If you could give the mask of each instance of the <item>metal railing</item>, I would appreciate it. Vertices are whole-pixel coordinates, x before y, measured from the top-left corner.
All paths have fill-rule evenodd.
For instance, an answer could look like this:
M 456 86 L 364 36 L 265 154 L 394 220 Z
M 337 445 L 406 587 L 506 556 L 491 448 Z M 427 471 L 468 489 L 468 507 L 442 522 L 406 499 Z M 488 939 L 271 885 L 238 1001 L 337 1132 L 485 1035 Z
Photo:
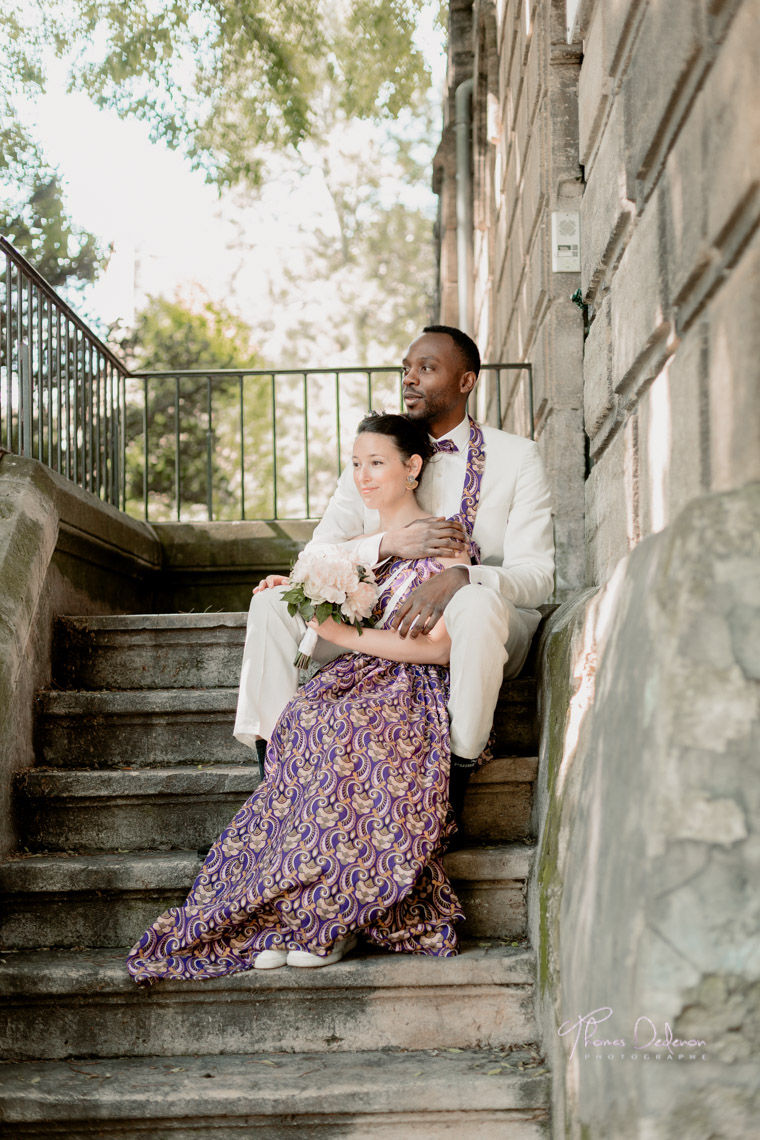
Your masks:
M 160 505 L 166 518 L 169 498 L 171 518 L 199 517 L 199 481 L 205 481 L 204 514 L 206 519 L 317 518 L 324 512 L 359 422 L 369 409 L 404 410 L 400 366 L 243 370 L 151 370 L 132 374 L 142 382 L 140 435 L 130 431 L 131 446 L 141 447 L 142 514 L 157 521 L 153 507 Z M 502 423 L 502 405 L 513 403 L 518 387 L 523 394 L 525 428 L 533 439 L 532 366 L 528 363 L 490 363 L 482 365 L 480 386 L 486 387 L 483 418 Z M 158 448 L 166 457 L 160 476 L 151 477 Z M 192 482 L 196 495 L 185 494 L 187 481 Z M 509 383 L 510 374 L 517 374 L 517 383 Z
M 4 262 L 0 279 L 0 448 L 38 460 L 117 507 L 125 507 L 124 471 L 126 387 L 127 370 L 112 351 L 98 338 L 34 268 L 6 239 L 0 237 L 0 256 Z
M 323 514 L 360 419 L 369 409 L 403 410 L 400 366 L 240 370 L 129 371 L 13 246 L 0 236 L 0 252 L 5 263 L 0 282 L 0 448 L 38 460 L 113 505 L 149 521 L 310 518 Z M 476 415 L 499 426 L 506 421 L 533 437 L 533 383 L 530 363 L 483 364 Z

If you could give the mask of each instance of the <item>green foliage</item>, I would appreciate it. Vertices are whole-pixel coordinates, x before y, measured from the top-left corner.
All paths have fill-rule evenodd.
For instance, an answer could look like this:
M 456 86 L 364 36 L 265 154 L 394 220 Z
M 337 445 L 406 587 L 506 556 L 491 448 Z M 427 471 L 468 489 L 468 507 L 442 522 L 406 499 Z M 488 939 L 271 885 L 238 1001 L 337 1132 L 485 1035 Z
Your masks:
M 16 112 L 16 100 L 20 97 L 31 97 L 45 86 L 40 59 L 40 28 L 29 27 L 29 14 L 26 8 L 9 8 L 3 15 L 3 49 L 0 53 L 0 231 L 42 274 L 55 287 L 94 280 L 105 263 L 105 257 L 94 236 L 72 222 L 66 211 L 62 186 L 56 170 L 47 163 L 36 141 L 20 121 Z
M 176 516 L 176 439 L 179 426 L 180 494 L 183 518 L 205 517 L 207 496 L 208 409 L 210 387 L 212 436 L 211 443 L 214 491 L 213 513 L 216 518 L 239 517 L 241 482 L 239 457 L 240 379 L 232 378 L 207 379 L 203 374 L 172 378 L 153 377 L 148 380 L 148 444 L 151 517 L 157 520 Z M 139 315 L 132 333 L 120 347 L 134 371 L 206 369 L 257 369 L 263 365 L 252 346 L 252 329 L 222 306 L 208 302 L 194 310 L 178 302 L 154 297 Z M 265 379 L 254 377 L 243 380 L 242 414 L 245 427 L 246 517 L 267 517 L 271 512 L 271 482 L 269 393 Z M 127 456 L 127 492 L 133 511 L 143 499 L 143 408 L 133 397 L 128 415 L 127 436 L 133 443 Z
M 95 280 L 104 264 L 105 257 L 93 235 L 74 225 L 68 216 L 64 204 L 62 187 L 57 174 L 45 168 L 41 159 L 38 166 L 27 165 L 23 175 L 21 202 L 11 201 L 11 195 L 0 196 L 0 231 L 34 266 L 53 287 L 61 287 L 73 282 L 86 282 Z
M 425 0 L 288 0 L 176 0 L 158 6 L 151 0 L 64 0 L 48 5 L 45 35 L 71 60 L 71 86 L 87 91 L 97 103 L 145 120 L 154 136 L 183 151 L 219 187 L 241 182 L 257 183 L 262 177 L 262 161 L 266 151 L 298 149 L 305 139 L 318 137 L 321 117 L 314 110 L 326 87 L 337 90 L 341 109 L 347 116 L 370 119 L 395 118 L 430 86 L 422 55 L 413 42 L 415 19 Z

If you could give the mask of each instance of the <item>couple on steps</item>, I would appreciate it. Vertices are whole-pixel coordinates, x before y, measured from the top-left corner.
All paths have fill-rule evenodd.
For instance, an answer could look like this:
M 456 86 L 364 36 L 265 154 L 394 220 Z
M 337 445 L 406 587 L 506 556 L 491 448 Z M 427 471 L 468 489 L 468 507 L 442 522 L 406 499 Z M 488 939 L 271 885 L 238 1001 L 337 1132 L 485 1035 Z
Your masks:
M 209 978 L 252 968 L 329 966 L 362 939 L 391 950 L 442 956 L 457 953 L 456 925 L 464 916 L 440 861 L 460 818 L 467 779 L 483 758 L 506 664 L 509 677 L 519 673 L 540 617 L 536 608 L 552 590 L 553 549 L 549 486 L 536 443 L 477 423 L 465 411 L 481 365 L 476 345 L 464 332 L 445 326 L 429 326 L 412 344 L 403 363 L 406 416 L 369 414 L 359 426 L 352 457 L 312 541 L 350 544 L 374 571 L 380 589 L 372 628 L 359 632 L 330 619 L 318 626 L 317 673 L 300 688 L 293 660 L 304 626 L 281 598 L 286 579 L 270 575 L 254 591 L 249 617 L 234 735 L 257 751 L 266 777 L 213 844 L 185 903 L 160 915 L 129 953 L 126 966 L 136 981 Z

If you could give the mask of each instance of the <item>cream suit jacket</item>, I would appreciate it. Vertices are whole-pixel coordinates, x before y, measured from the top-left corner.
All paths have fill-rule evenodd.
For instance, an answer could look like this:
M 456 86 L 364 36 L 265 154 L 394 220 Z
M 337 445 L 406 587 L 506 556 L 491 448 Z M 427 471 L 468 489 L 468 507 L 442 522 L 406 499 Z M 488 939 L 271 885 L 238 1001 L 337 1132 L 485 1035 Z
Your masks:
M 534 629 L 540 616 L 534 609 L 548 598 L 553 590 L 554 550 L 550 489 L 545 468 L 536 442 L 482 424 L 486 459 L 473 535 L 481 550 L 482 565 L 470 568 L 471 582 L 493 589 L 518 609 L 529 612 Z M 351 463 L 343 471 L 323 518 L 314 531 L 312 542 L 341 543 L 350 541 L 368 566 L 378 565 L 380 540 L 378 512 L 366 509 L 354 482 Z M 451 516 L 460 510 L 470 426 L 466 418 L 446 436 L 458 444 L 458 453 L 439 452 L 427 463 L 417 492 L 418 503 L 433 515 Z

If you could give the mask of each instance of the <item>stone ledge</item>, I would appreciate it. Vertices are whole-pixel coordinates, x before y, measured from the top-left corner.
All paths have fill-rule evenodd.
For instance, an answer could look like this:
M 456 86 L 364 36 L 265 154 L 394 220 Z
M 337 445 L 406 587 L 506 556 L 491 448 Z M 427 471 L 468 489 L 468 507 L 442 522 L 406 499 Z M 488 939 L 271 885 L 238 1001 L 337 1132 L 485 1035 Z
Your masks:
M 275 1114 L 302 1117 L 307 1113 L 330 1114 L 330 1120 L 313 1123 L 342 1126 L 358 1114 L 378 1113 L 386 1123 L 390 1107 L 394 1122 L 403 1127 L 397 1113 L 430 1113 L 427 1128 L 447 1127 L 449 1112 L 465 1110 L 469 1127 L 476 1123 L 481 1111 L 511 1112 L 503 1121 L 504 1129 L 512 1126 L 511 1110 L 549 1106 L 549 1077 L 545 1069 L 517 1070 L 519 1051 L 506 1054 L 476 1050 L 445 1051 L 363 1052 L 330 1055 L 267 1053 L 252 1057 L 186 1056 L 77 1062 L 75 1067 L 61 1062 L 38 1062 L 6 1066 L 0 1072 L 0 1102 L 7 1124 L 55 1123 L 57 1135 L 63 1121 L 134 1122 L 164 1122 L 176 1128 L 178 1122 L 220 1117 L 225 1133 L 239 1116 L 270 1118 Z
M 5 964 L 0 969 L 0 994 L 7 1000 L 26 1000 L 93 995 L 105 997 L 126 994 L 140 1004 L 147 1001 L 153 1004 L 191 993 L 204 995 L 209 999 L 229 991 L 328 991 L 436 987 L 473 987 L 514 986 L 531 988 L 535 977 L 534 954 L 523 946 L 513 947 L 500 942 L 465 942 L 459 955 L 447 958 L 380 951 L 367 947 L 326 969 L 280 969 L 265 971 L 248 970 L 222 978 L 197 981 L 168 982 L 146 990 L 137 986 L 124 967 L 127 949 L 115 950 L 3 952 Z
M 236 612 L 101 615 L 84 617 L 62 616 L 57 619 L 57 625 L 63 634 L 85 635 L 90 634 L 99 641 L 113 633 L 116 641 L 121 634 L 131 634 L 136 638 L 142 633 L 150 634 L 155 631 L 190 631 L 224 629 L 245 630 L 247 621 L 247 611 Z
M 44 894 L 100 892 L 175 890 L 187 892 L 200 869 L 200 861 L 195 852 L 140 852 L 24 856 L 0 862 L 0 889 L 7 897 L 14 894 Z M 459 849 L 443 857 L 448 874 L 459 880 L 512 882 L 525 880 L 529 873 L 534 850 L 531 845 L 517 843 Z
M 92 769 L 60 769 L 30 768 L 19 774 L 17 783 L 26 795 L 48 801 L 57 800 L 132 798 L 151 799 L 156 796 L 191 797 L 237 792 L 251 794 L 258 782 L 257 769 L 220 764 L 208 767 L 188 766 L 171 768 L 98 770 Z M 468 791 L 481 795 L 492 795 L 492 785 L 506 783 L 529 783 L 536 777 L 537 757 L 496 757 L 473 775 Z

